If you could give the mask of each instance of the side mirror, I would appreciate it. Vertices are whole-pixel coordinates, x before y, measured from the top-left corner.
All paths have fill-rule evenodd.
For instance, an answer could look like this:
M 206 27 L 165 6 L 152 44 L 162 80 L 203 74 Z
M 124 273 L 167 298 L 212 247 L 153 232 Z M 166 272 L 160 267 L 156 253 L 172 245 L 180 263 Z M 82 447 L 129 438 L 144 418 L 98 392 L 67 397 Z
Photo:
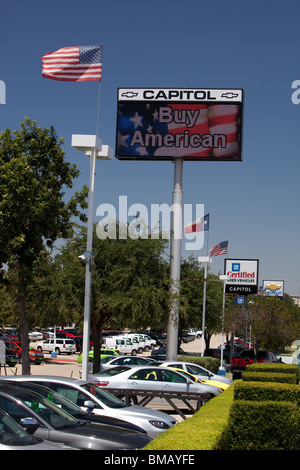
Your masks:
M 85 401 L 83 406 L 86 407 L 88 412 L 92 411 L 93 410 L 95 406 L 93 402 L 91 400 L 87 400 Z
M 36 430 L 38 429 L 39 425 L 39 424 L 35 419 L 30 417 L 25 417 L 27 418 L 22 418 L 20 421 L 20 425 L 31 435 L 33 435 Z

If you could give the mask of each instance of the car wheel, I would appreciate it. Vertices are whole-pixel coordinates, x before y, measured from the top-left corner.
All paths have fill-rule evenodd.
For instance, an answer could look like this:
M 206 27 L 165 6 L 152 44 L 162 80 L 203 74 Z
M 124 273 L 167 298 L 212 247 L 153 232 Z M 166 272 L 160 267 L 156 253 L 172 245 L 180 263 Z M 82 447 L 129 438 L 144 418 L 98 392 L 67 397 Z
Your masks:
M 150 351 L 149 350 L 149 346 L 146 346 L 145 349 L 146 352 Z
M 213 397 L 214 399 L 214 395 L 210 394 L 206 394 L 203 401 L 202 402 L 202 406 L 203 406 L 210 401 Z
M 131 356 L 136 356 L 137 352 L 136 350 L 132 350 L 131 354 L 133 355 Z
M 57 346 L 55 349 L 55 352 L 58 354 L 60 354 L 60 350 Z
M 42 352 L 42 347 L 40 346 L 38 346 L 37 349 L 38 350 Z

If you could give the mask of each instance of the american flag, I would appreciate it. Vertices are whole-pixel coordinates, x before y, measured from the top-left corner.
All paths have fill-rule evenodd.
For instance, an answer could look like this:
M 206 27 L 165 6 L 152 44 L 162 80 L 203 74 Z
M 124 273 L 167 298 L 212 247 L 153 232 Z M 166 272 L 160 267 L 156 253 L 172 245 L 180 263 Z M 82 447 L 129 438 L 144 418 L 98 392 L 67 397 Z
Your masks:
M 184 232 L 188 234 L 189 233 L 199 232 L 209 230 L 209 214 L 206 214 L 205 216 L 194 221 L 190 224 L 185 227 Z
M 117 156 L 121 158 L 154 159 L 167 159 L 177 157 L 183 157 L 187 160 L 196 160 L 241 159 L 240 129 L 241 109 L 238 104 L 206 104 L 163 102 L 136 102 L 120 101 L 118 114 Z M 226 147 L 220 147 L 214 148 L 203 145 L 196 147 L 191 145 L 187 146 L 184 138 L 178 137 L 179 145 L 160 145 L 159 136 L 173 135 L 176 140 L 176 135 L 183 135 L 185 131 L 191 138 L 196 135 L 208 135 L 221 134 L 226 136 Z M 172 109 L 172 114 L 176 113 L 184 121 L 184 113 L 189 112 L 198 114 L 192 126 L 187 126 L 185 122 L 159 122 L 159 112 L 160 106 L 166 106 Z M 143 138 L 143 142 L 133 142 L 132 138 L 135 132 L 139 132 Z M 147 145 L 147 138 L 152 144 Z
M 211 256 L 214 256 L 226 254 L 228 253 L 228 241 L 224 241 L 219 243 L 209 250 Z
M 86 46 L 64 47 L 52 53 L 45 54 L 42 58 L 42 76 L 50 79 L 64 81 L 90 81 L 101 80 L 102 68 L 102 44 L 95 46 Z

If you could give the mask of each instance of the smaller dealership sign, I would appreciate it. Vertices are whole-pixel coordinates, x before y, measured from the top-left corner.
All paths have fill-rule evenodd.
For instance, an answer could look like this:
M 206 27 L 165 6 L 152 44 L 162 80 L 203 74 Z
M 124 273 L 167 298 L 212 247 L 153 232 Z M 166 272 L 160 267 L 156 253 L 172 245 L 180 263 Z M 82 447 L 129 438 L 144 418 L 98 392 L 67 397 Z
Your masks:
M 173 160 L 177 158 L 182 158 L 186 161 L 242 161 L 241 141 L 243 104 L 243 89 L 195 89 L 119 88 L 118 93 L 118 104 L 116 150 L 116 158 L 126 160 Z
M 258 288 L 258 260 L 229 259 L 225 259 L 225 275 L 227 276 L 227 280 L 225 282 L 225 292 L 231 294 L 241 294 L 245 295 L 252 294 L 257 294 Z
M 284 291 L 284 281 L 270 281 L 264 280 L 263 283 L 263 293 L 267 295 L 274 296 L 283 297 Z

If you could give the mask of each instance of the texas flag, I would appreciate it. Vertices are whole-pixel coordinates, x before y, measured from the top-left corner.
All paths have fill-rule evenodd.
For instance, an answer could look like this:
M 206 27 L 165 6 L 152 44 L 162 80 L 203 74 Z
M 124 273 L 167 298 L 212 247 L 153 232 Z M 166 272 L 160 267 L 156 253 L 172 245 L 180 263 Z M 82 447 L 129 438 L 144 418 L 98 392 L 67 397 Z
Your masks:
M 189 233 L 200 232 L 204 230 L 209 230 L 209 214 L 206 214 L 205 216 L 194 221 L 190 224 L 185 227 L 184 232 L 188 234 Z

